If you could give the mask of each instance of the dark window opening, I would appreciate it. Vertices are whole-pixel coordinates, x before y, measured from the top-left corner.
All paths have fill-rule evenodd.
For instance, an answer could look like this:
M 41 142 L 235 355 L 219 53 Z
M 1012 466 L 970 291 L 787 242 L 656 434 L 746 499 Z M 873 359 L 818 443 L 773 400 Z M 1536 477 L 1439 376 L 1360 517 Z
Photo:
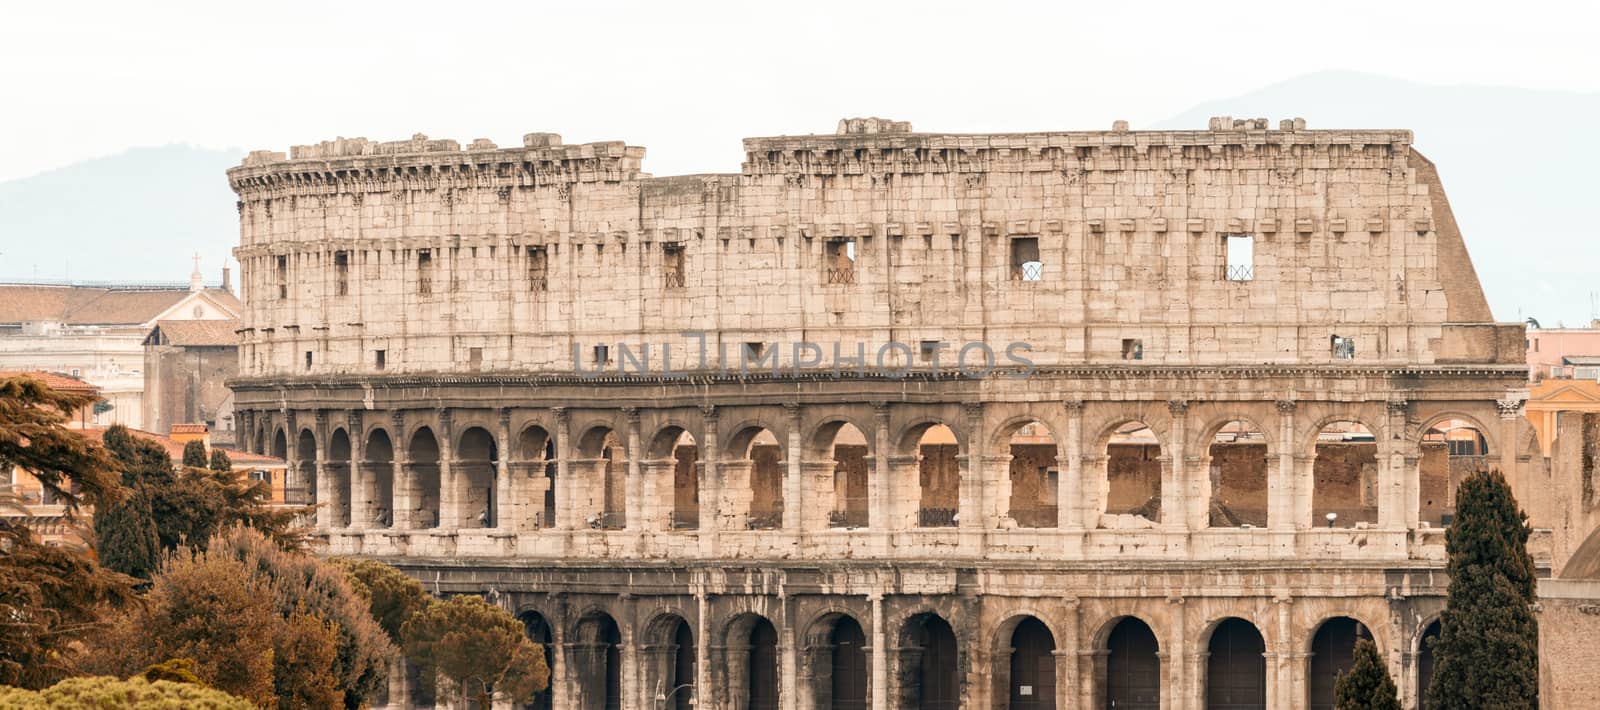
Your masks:
M 1142 360 L 1143 349 L 1142 346 L 1142 340 L 1136 339 L 1122 339 L 1121 356 L 1123 360 Z
M 766 343 L 757 341 L 755 342 L 744 342 L 742 352 L 745 363 L 754 363 L 759 362 L 765 353 L 766 349 Z
M 825 257 L 826 283 L 832 285 L 854 284 L 855 279 L 856 240 L 852 238 L 830 239 L 825 245 Z
M 483 349 L 480 347 L 470 347 L 468 360 L 470 369 L 474 371 L 478 370 L 481 366 L 483 358 Z
M 594 362 L 599 365 L 604 365 L 610 363 L 609 352 L 609 346 L 605 345 L 595 345 L 593 351 Z
M 278 296 L 280 300 L 286 300 L 288 295 L 287 274 L 287 256 L 280 255 L 276 257 L 276 272 L 278 288 Z
M 1355 356 L 1355 339 L 1352 337 L 1344 337 L 1333 335 L 1330 339 L 1331 354 L 1336 359 L 1353 359 Z
M 336 295 L 340 296 L 344 296 L 348 295 L 349 289 L 348 279 L 349 267 L 349 261 L 348 252 L 341 251 L 334 254 L 334 261 L 336 284 Z
M 304 356 L 304 365 L 306 370 L 311 370 L 313 365 L 313 355 L 312 351 L 305 351 Z
M 1011 264 L 1010 279 L 1016 281 L 1041 281 L 1043 266 L 1040 253 L 1038 237 L 1018 237 L 1011 240 Z
M 539 292 L 546 291 L 548 286 L 548 253 L 545 247 L 539 246 L 527 247 L 526 253 L 528 258 L 527 271 L 530 291 Z
M 386 350 L 382 349 L 374 350 L 375 355 L 374 360 L 375 368 L 378 370 L 383 370 L 386 366 Z
M 686 263 L 685 252 L 682 246 L 676 243 L 664 243 L 663 248 L 663 260 L 664 288 L 671 289 L 684 288 L 686 281 Z
M 934 340 L 924 340 L 919 342 L 919 355 L 922 362 L 930 362 L 934 360 L 943 343 L 942 341 Z
M 431 251 L 427 250 L 418 250 L 418 295 L 431 295 L 433 286 L 433 261 Z

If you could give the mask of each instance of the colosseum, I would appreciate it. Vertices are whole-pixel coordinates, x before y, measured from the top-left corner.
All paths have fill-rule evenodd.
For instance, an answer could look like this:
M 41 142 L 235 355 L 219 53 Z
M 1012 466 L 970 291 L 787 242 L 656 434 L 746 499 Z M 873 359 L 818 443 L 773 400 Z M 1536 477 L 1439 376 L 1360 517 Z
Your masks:
M 1453 516 L 1453 482 L 1477 467 L 1504 470 L 1533 519 L 1541 575 L 1552 567 L 1550 467 L 1522 411 L 1527 384 L 1522 325 L 1494 323 L 1436 169 L 1405 130 L 1308 130 L 1304 121 L 1216 118 L 1206 130 L 938 134 L 883 119 L 845 119 L 832 134 L 745 139 L 740 173 L 655 177 L 641 171 L 645 149 L 615 141 L 566 146 L 556 134 L 530 133 L 514 148 L 483 141 L 338 139 L 249 156 L 228 174 L 239 201 L 244 304 L 236 408 L 249 449 L 289 459 L 291 494 L 318 505 L 315 527 L 329 554 L 371 557 L 400 566 L 437 594 L 479 593 L 517 614 L 551 659 L 553 690 L 536 705 L 560 710 L 973 709 L 1328 709 L 1356 638 L 1373 638 L 1412 709 L 1432 667 L 1426 645 L 1444 601 L 1444 530 Z M 384 701 L 396 707 L 433 703 L 401 673 Z

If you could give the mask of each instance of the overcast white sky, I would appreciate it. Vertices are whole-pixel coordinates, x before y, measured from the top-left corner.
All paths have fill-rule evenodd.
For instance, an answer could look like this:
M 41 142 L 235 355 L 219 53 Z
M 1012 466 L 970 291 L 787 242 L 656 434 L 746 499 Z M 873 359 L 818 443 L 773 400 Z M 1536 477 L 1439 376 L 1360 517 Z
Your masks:
M 531 131 L 559 131 L 568 142 L 619 139 L 649 148 L 645 169 L 656 174 L 737 170 L 743 136 L 829 132 L 840 116 L 875 115 L 910 121 L 919 129 L 961 131 L 1103 128 L 1119 117 L 1144 126 L 1202 101 L 1223 98 L 1307 72 L 1328 69 L 1361 70 L 1420 81 L 1577 90 L 1600 90 L 1600 50 L 1594 46 L 1595 3 L 1229 2 L 764 2 L 412 3 L 268 2 L 7 4 L 0 22 L 0 181 L 137 146 L 182 142 L 208 147 L 276 150 L 341 135 L 393 140 L 418 132 L 464 141 L 483 136 L 509 146 Z

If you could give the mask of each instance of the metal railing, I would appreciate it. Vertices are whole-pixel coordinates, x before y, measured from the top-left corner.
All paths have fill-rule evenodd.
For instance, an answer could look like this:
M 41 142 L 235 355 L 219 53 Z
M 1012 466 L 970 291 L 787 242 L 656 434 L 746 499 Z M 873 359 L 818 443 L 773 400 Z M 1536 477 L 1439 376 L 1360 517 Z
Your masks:
M 530 276 L 530 291 L 543 292 L 547 290 L 548 284 L 548 277 L 541 275 Z
M 626 516 L 625 512 L 611 511 L 613 512 L 603 512 L 593 519 L 591 527 L 598 529 L 609 530 L 617 530 L 624 529 L 626 525 Z
M 1253 280 L 1253 267 L 1250 265 L 1227 265 L 1225 272 L 1225 276 L 1228 281 L 1249 281 Z
M 1013 280 L 1030 281 L 1042 281 L 1043 266 L 1042 262 L 1033 261 L 1035 262 L 1026 262 L 1018 266 L 1013 268 L 1012 276 Z
M 672 529 L 676 530 L 699 529 L 699 510 L 685 511 L 675 511 L 670 512 L 670 520 Z
M 782 525 L 782 511 L 772 511 L 761 513 L 754 513 L 750 514 L 747 520 L 747 528 L 751 530 L 767 530 L 780 528 Z
M 684 273 L 680 271 L 669 271 L 664 274 L 664 288 L 672 289 L 683 288 L 686 282 L 686 277 Z
M 868 527 L 868 516 L 865 510 L 833 510 L 828 513 L 828 525 L 832 528 L 851 528 Z
M 853 267 L 833 268 L 827 269 L 826 278 L 826 283 L 830 285 L 846 285 L 855 283 L 855 269 Z
M 918 512 L 918 527 L 954 527 L 958 524 L 957 508 L 921 508 Z

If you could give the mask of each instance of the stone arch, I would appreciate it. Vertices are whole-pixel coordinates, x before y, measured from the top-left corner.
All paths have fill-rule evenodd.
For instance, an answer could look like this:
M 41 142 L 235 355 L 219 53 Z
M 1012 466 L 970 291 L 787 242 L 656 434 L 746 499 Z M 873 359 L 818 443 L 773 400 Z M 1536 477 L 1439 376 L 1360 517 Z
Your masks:
M 408 528 L 437 528 L 440 523 L 440 458 L 441 454 L 438 441 L 431 427 L 422 424 L 413 430 L 407 442 L 406 465 L 407 481 L 400 485 L 408 492 L 409 510 L 397 511 L 396 521 L 405 520 Z
M 993 696 L 999 705 L 1010 710 L 1056 710 L 1058 683 L 1055 658 L 1059 645 L 1057 633 L 1043 616 L 1035 613 L 1018 613 L 1002 621 L 996 628 L 992 641 L 994 663 L 992 668 Z
M 962 649 L 953 625 L 937 611 L 927 610 L 913 612 L 902 623 L 897 635 L 899 642 L 896 663 L 901 694 L 897 707 L 925 710 L 941 710 L 960 706 L 965 675 Z
M 1432 641 L 1440 636 L 1442 629 L 1442 621 L 1437 615 L 1419 626 L 1419 630 L 1415 637 L 1413 645 L 1416 666 L 1414 695 L 1417 710 L 1426 710 L 1426 697 L 1433 673 L 1435 662 Z
M 663 505 L 670 512 L 669 529 L 697 529 L 700 525 L 700 485 L 702 453 L 699 441 L 693 431 L 683 424 L 670 422 L 664 424 L 650 437 L 642 467 L 646 478 L 647 498 L 654 505 Z
M 919 417 L 902 426 L 892 441 L 898 442 L 894 455 L 890 457 L 889 487 L 895 527 L 956 527 L 959 523 L 961 464 L 967 450 L 966 440 L 960 429 L 936 417 Z
M 1337 615 L 1323 618 L 1309 633 L 1306 651 L 1308 655 L 1307 680 L 1308 705 L 1311 710 L 1334 710 L 1334 688 L 1338 675 L 1351 667 L 1355 642 L 1361 638 L 1373 638 L 1369 627 L 1353 616 Z M 1383 645 L 1375 639 L 1382 657 Z
M 755 419 L 727 429 L 728 435 L 718 466 L 723 482 L 722 494 L 727 505 L 718 507 L 728 512 L 726 524 L 737 529 L 773 529 L 782 528 L 787 502 L 785 492 L 789 453 L 783 430 L 771 428 L 763 421 Z
M 513 519 L 534 528 L 549 528 L 554 526 L 556 513 L 555 485 L 559 467 L 554 438 L 542 424 L 528 421 L 518 431 L 511 447 L 509 464 L 514 481 L 518 481 L 513 491 Z
M 1460 422 L 1477 432 L 1483 439 L 1484 455 L 1499 455 L 1503 444 L 1499 439 L 1499 426 L 1486 426 L 1482 419 L 1477 416 L 1464 411 L 1452 409 L 1433 412 L 1417 428 L 1419 445 L 1426 437 L 1427 433 L 1441 424 L 1452 420 Z
M 848 610 L 830 608 L 813 618 L 802 634 L 802 666 L 811 670 L 809 687 L 801 688 L 801 698 L 810 697 L 809 702 L 802 701 L 802 707 L 835 708 L 842 710 L 864 710 L 870 706 L 871 659 L 867 649 L 868 641 L 865 630 L 858 619 Z
M 1205 521 L 1207 527 L 1230 528 L 1265 528 L 1268 524 L 1271 460 L 1276 454 L 1273 437 L 1254 420 L 1235 416 L 1231 416 L 1208 422 L 1201 430 L 1202 438 L 1196 441 L 1193 451 L 1205 453 L 1197 459 L 1206 476 L 1203 482 L 1204 494 L 1209 500 Z
M 725 650 L 720 696 L 732 701 L 732 707 L 754 710 L 777 710 L 781 680 L 778 661 L 778 637 L 775 625 L 763 615 L 752 611 L 736 614 L 726 625 L 723 635 Z
M 1493 456 L 1500 453 L 1497 442 L 1493 438 L 1494 432 L 1469 415 L 1453 412 L 1440 412 L 1431 417 L 1420 427 L 1416 444 L 1419 456 L 1417 471 L 1417 507 L 1420 521 L 1435 527 L 1443 527 L 1453 520 L 1455 509 L 1455 495 L 1461 481 L 1476 471 L 1485 471 L 1498 466 Z
M 1165 433 L 1149 420 L 1124 416 L 1109 418 L 1096 434 L 1093 455 L 1099 464 L 1085 521 L 1087 527 L 1148 528 L 1161 523 L 1167 513 L 1168 502 L 1163 500 L 1163 484 L 1171 475 L 1170 454 Z
M 546 616 L 534 607 L 523 607 L 517 611 L 516 618 L 523 624 L 524 632 L 528 639 L 542 648 L 547 666 L 553 669 L 555 640 L 553 629 Z M 532 702 L 521 706 L 523 710 L 550 710 L 553 706 L 553 688 L 556 682 L 552 682 L 551 686 L 537 694 Z
M 284 428 L 280 426 L 274 430 L 272 447 L 270 455 L 281 460 L 287 460 L 288 454 L 287 436 Z
M 696 681 L 697 655 L 693 628 L 683 611 L 675 608 L 663 608 L 655 611 L 643 627 L 641 638 L 643 680 L 645 693 L 659 693 L 667 699 L 664 705 L 658 704 L 651 706 L 671 710 L 691 710 L 695 704 L 694 685 Z
M 500 445 L 488 428 L 474 424 L 460 428 L 454 453 L 456 458 L 451 464 L 458 487 L 455 491 L 456 501 L 450 527 L 469 528 L 498 528 L 504 515 L 499 476 Z
M 573 494 L 575 511 L 591 529 L 620 529 L 627 525 L 627 473 L 628 457 L 634 453 L 627 450 L 626 441 L 609 420 L 599 420 L 578 429 L 577 460 L 569 462 L 568 471 L 575 479 L 569 489 Z
M 869 429 L 863 429 L 858 423 L 847 417 L 829 416 L 812 429 L 805 439 L 802 484 L 808 505 L 804 508 L 809 519 L 802 524 L 806 529 L 833 528 L 861 528 L 871 525 L 869 484 L 876 462 L 873 454 L 875 443 Z M 815 475 L 823 470 L 832 475 Z
M 1354 411 L 1332 411 L 1313 419 L 1306 425 L 1301 426 L 1297 432 L 1296 454 L 1315 455 L 1321 432 L 1330 424 L 1342 422 L 1351 422 L 1359 424 L 1371 433 L 1375 441 L 1383 441 L 1387 433 L 1386 427 L 1382 425 L 1383 418 L 1380 414 L 1361 407 L 1356 407 Z
M 387 429 L 377 426 L 368 428 L 362 450 L 364 459 L 358 464 L 366 474 L 361 477 L 365 492 L 356 499 L 363 504 L 351 513 L 354 518 L 377 528 L 390 528 L 394 519 L 394 444 Z
M 1267 668 L 1264 655 L 1267 648 L 1265 636 L 1254 622 L 1238 616 L 1230 616 L 1210 622 L 1201 636 L 1200 647 L 1206 649 L 1206 668 L 1204 676 L 1206 707 L 1218 710 L 1265 710 L 1267 706 Z
M 285 494 L 286 502 L 313 505 L 319 504 L 319 485 L 323 482 L 317 481 L 317 441 L 313 429 L 302 427 L 296 435 L 295 452 L 295 469 L 292 480 Z
M 1055 528 L 1060 520 L 1059 510 L 1060 488 L 1063 483 L 1059 458 L 1063 453 L 1059 430 L 1053 428 L 1043 419 L 1025 414 L 1012 417 L 1001 424 L 988 451 L 1008 456 L 1007 472 L 999 488 L 1000 503 L 1005 506 L 1005 513 L 1019 528 Z
M 575 681 L 576 708 L 608 708 L 620 706 L 623 697 L 620 650 L 623 640 L 621 629 L 611 614 L 599 608 L 591 608 L 583 613 L 573 624 L 566 644 L 567 662 Z
M 1331 414 L 1320 419 L 1311 436 L 1309 471 L 1301 474 L 1301 480 L 1310 477 L 1311 497 L 1310 526 L 1353 528 L 1359 524 L 1376 524 L 1379 519 L 1379 479 L 1382 462 L 1379 455 L 1380 432 L 1365 421 L 1340 414 Z
M 330 528 L 349 528 L 352 522 L 353 470 L 355 463 L 350 435 L 346 428 L 341 426 L 334 429 L 330 435 L 327 450 L 327 460 L 323 467 L 327 480 L 324 486 L 326 497 L 326 519 Z
M 1164 672 L 1161 654 L 1161 643 L 1153 628 L 1139 616 L 1125 615 L 1109 620 L 1097 633 L 1098 640 L 1095 649 L 1104 653 L 1097 657 L 1095 673 L 1097 706 L 1136 710 L 1156 710 L 1160 708 Z

